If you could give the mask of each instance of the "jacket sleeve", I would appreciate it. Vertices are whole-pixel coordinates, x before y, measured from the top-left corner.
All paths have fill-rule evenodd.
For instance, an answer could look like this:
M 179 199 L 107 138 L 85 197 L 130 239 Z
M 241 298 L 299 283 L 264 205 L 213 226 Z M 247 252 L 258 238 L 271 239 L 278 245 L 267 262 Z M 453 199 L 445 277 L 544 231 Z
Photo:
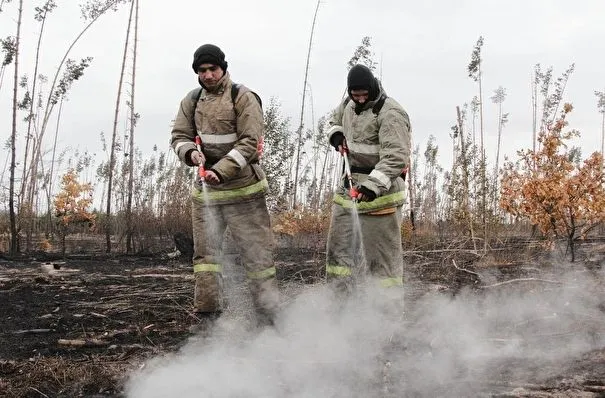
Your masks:
M 326 132 L 327 138 L 329 143 L 331 143 L 332 136 L 337 133 L 344 134 L 342 123 L 342 119 L 344 111 L 346 104 L 343 100 L 339 105 L 332 113 L 327 125 Z
M 375 165 L 374 169 L 369 175 L 367 180 L 362 184 L 373 191 L 379 196 L 385 194 L 390 188 L 393 180 L 399 176 L 404 169 L 408 166 L 411 152 L 411 127 L 408 115 L 400 106 L 391 106 L 378 116 L 379 128 L 379 162 Z
M 240 90 L 240 94 L 237 98 L 235 104 L 237 133 L 237 140 L 233 148 L 215 164 L 212 168 L 220 175 L 223 180 L 227 181 L 233 178 L 247 165 L 258 160 L 258 145 L 261 140 L 264 133 L 264 122 L 262 109 L 254 93 L 248 90 Z
M 190 153 L 197 148 L 195 144 L 195 137 L 197 133 L 194 129 L 192 122 L 194 107 L 193 101 L 188 94 L 181 102 L 176 116 L 174 122 L 171 134 L 171 146 L 180 160 L 189 166 L 194 166 L 190 158 Z

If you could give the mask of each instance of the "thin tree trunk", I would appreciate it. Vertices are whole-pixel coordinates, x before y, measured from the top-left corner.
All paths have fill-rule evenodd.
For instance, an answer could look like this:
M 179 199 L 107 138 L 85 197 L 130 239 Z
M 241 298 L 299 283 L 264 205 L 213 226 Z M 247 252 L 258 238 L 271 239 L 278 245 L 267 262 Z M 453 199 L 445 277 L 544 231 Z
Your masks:
M 132 207 L 133 189 L 133 182 L 134 178 L 133 174 L 134 162 L 134 135 L 137 118 L 135 111 L 135 91 L 136 69 L 138 34 L 139 1 L 137 0 L 136 1 L 133 53 L 132 74 L 132 80 L 130 102 L 130 112 L 131 118 L 130 122 L 129 167 L 128 194 L 127 203 L 127 234 L 126 249 L 127 253 L 131 253 L 134 244 L 133 237 Z
M 54 176 L 54 166 L 56 153 L 57 141 L 59 130 L 60 120 L 63 102 L 64 98 L 61 97 L 58 110 L 56 126 L 55 134 L 53 144 L 52 155 L 50 169 L 47 182 L 47 202 L 48 222 L 48 226 L 47 235 L 50 235 L 52 223 L 51 203 L 53 182 Z
M 110 148 L 110 156 L 108 174 L 108 180 L 105 233 L 106 231 L 106 252 L 111 253 L 111 235 L 112 231 L 111 226 L 111 207 L 112 191 L 113 177 L 115 165 L 115 150 L 117 130 L 119 111 L 124 74 L 126 63 L 132 17 L 135 3 L 136 2 L 132 1 L 130 11 L 124 47 L 122 62 L 115 108 L 114 113 L 114 118 L 112 136 Z
M 329 149 L 324 152 L 324 157 L 320 179 L 319 187 L 318 188 L 319 194 L 318 201 L 316 209 L 317 210 L 319 209 L 320 205 L 324 201 L 325 197 L 326 188 L 325 187 L 327 179 L 326 170 L 327 172 L 327 165 Z
M 498 129 L 497 148 L 495 161 L 494 174 L 494 196 L 493 203 L 494 215 L 498 214 L 497 206 L 498 178 L 499 158 L 501 145 L 502 123 L 502 101 L 498 105 Z
M 297 143 L 296 160 L 295 170 L 294 189 L 292 203 L 292 208 L 296 208 L 297 201 L 298 179 L 299 175 L 300 153 L 301 146 L 303 145 L 302 139 L 304 114 L 305 100 L 307 84 L 309 65 L 312 43 L 318 10 L 320 5 L 320 0 L 318 0 L 316 6 L 311 31 L 306 62 L 302 98 L 300 121 L 297 135 L 298 137 Z
M 479 72 L 479 76 L 478 81 L 479 85 L 480 127 L 481 157 L 482 165 L 481 170 L 482 192 L 482 217 L 484 237 L 484 252 L 488 251 L 487 250 L 488 235 L 487 224 L 487 215 L 486 196 L 487 192 L 486 169 L 487 167 L 485 154 L 484 133 L 483 103 L 482 96 L 482 72 L 480 66 Z
M 605 109 L 603 109 L 602 116 L 601 136 L 601 154 L 603 158 L 605 155 Z
M 316 141 L 313 150 L 313 176 L 311 185 L 314 189 L 313 190 L 311 201 L 307 204 L 313 208 L 317 208 L 316 202 L 318 202 L 319 190 L 318 192 L 317 173 L 317 166 L 319 154 L 319 143 L 320 142 Z M 312 137 L 318 137 L 314 132 L 316 127 L 315 123 L 314 112 L 314 105 L 312 92 L 310 84 L 309 86 L 310 91 L 311 113 L 311 120 L 313 128 Z
M 37 80 L 39 61 L 39 54 L 47 12 L 45 10 L 45 13 L 41 23 L 36 50 L 34 73 L 32 85 L 31 96 L 32 97 L 29 110 L 27 132 L 25 138 L 25 149 L 20 192 L 20 197 L 22 203 L 24 196 L 27 178 L 26 178 L 29 149 L 31 138 L 31 131 L 33 119 L 33 110 L 35 102 L 34 99 Z M 26 252 L 29 252 L 31 247 L 31 242 L 33 231 L 33 222 L 29 222 L 26 234 Z M 30 214 L 34 215 L 33 208 L 33 203 L 29 202 L 27 205 L 31 208 Z M 21 209 L 21 203 L 18 205 Z
M 17 24 L 17 30 L 15 46 L 14 67 L 13 95 L 12 112 L 11 152 L 10 180 L 9 191 L 9 211 L 11 236 L 10 247 L 9 251 L 11 256 L 16 255 L 19 250 L 18 233 L 14 205 L 15 185 L 16 151 L 17 121 L 17 107 L 18 83 L 18 65 L 19 57 L 20 33 L 22 18 L 23 4 L 23 0 L 19 0 L 19 4 Z
M 536 151 L 537 127 L 537 72 L 538 71 L 534 70 L 534 75 L 532 79 L 532 88 L 531 86 L 532 97 L 532 150 L 534 154 Z M 535 167 L 535 160 L 534 162 L 534 169 Z
M 30 104 L 28 120 L 27 132 L 25 138 L 25 151 L 24 156 L 21 186 L 20 193 L 22 196 L 25 191 L 25 187 L 27 179 L 26 176 L 28 161 L 29 148 L 31 140 L 31 129 L 32 127 L 34 106 L 35 102 L 34 97 L 36 94 L 36 87 L 38 74 L 40 47 L 46 20 L 47 11 L 45 11 L 41 23 L 36 49 L 35 63 L 31 94 L 32 99 Z M 30 240 L 29 233 L 27 238 L 26 248 L 29 249 Z
M 456 107 L 457 112 L 457 116 L 459 133 L 461 141 L 462 162 L 463 180 L 464 191 L 463 200 L 464 204 L 463 205 L 466 215 L 467 220 L 469 224 L 469 230 L 471 235 L 471 239 L 473 243 L 473 247 L 475 251 L 477 250 L 474 233 L 473 221 L 471 215 L 469 204 L 469 185 L 468 170 L 466 154 L 466 145 L 464 137 L 463 123 L 459 106 Z

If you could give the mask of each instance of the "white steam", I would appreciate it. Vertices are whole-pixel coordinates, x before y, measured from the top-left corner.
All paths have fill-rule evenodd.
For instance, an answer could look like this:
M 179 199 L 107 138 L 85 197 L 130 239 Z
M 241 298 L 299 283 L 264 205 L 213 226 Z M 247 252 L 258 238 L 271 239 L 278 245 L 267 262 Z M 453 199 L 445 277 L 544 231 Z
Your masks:
M 406 304 L 405 317 L 401 315 L 392 299 L 375 289 L 363 288 L 344 303 L 326 286 L 313 286 L 297 296 L 281 313 L 276 328 L 256 330 L 246 322 L 228 317 L 219 320 L 209 337 L 194 339 L 179 353 L 149 362 L 145 369 L 132 377 L 127 389 L 128 397 L 364 397 L 389 396 L 474 396 L 523 383 L 527 383 L 558 375 L 572 358 L 586 351 L 603 345 L 605 324 L 600 307 L 605 295 L 598 283 L 598 277 L 576 273 L 564 281 L 528 280 L 460 294 L 428 293 Z

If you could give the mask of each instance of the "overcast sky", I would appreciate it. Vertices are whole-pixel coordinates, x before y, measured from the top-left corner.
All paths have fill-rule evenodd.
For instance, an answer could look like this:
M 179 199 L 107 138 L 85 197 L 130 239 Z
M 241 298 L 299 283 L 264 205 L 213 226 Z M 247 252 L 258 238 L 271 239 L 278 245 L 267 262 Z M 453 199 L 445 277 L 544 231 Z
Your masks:
M 408 112 L 412 121 L 414 142 L 423 152 L 429 135 L 435 135 L 440 149 L 440 162 L 447 170 L 451 161 L 450 126 L 455 123 L 455 107 L 471 101 L 477 90 L 466 69 L 476 39 L 483 35 L 483 77 L 486 137 L 489 160 L 495 158 L 496 108 L 489 98 L 500 84 L 508 90 L 503 112 L 511 113 L 505 130 L 504 151 L 509 154 L 531 146 L 531 109 L 530 80 L 534 64 L 553 67 L 557 77 L 573 62 L 577 65 L 567 87 L 566 98 L 576 106 L 570 123 L 582 133 L 583 156 L 600 148 L 600 119 L 593 90 L 605 90 L 605 0 L 578 0 L 574 3 L 560 0 L 459 0 L 391 1 L 325 0 L 320 5 L 310 59 L 309 82 L 312 103 L 308 103 L 305 118 L 308 125 L 337 106 L 345 87 L 348 60 L 364 35 L 371 37 L 380 75 L 387 93 L 399 101 Z M 167 150 L 171 121 L 181 98 L 198 83 L 190 65 L 193 52 L 199 45 L 209 42 L 219 45 L 225 52 L 233 80 L 251 86 L 267 103 L 270 97 L 277 97 L 294 130 L 298 124 L 306 56 L 315 5 L 315 0 L 269 0 L 204 2 L 189 0 L 141 0 L 136 97 L 136 110 L 142 116 L 136 131 L 137 146 L 147 154 L 154 145 Z M 102 17 L 76 46 L 71 55 L 74 59 L 92 55 L 94 61 L 82 79 L 75 83 L 62 113 L 60 145 L 100 152 L 99 133 L 111 133 L 128 7 L 123 6 L 119 11 Z M 42 54 L 42 73 L 52 75 L 66 48 L 83 26 L 75 0 L 63 1 L 48 19 Z M 44 1 L 25 1 L 21 74 L 32 74 L 37 25 L 33 18 L 33 8 Z M 9 137 L 11 124 L 12 66 L 6 72 L 0 92 L 0 133 L 3 141 Z M 15 34 L 17 0 L 5 5 L 0 17 L 0 37 Z M 125 126 L 124 115 L 119 126 Z

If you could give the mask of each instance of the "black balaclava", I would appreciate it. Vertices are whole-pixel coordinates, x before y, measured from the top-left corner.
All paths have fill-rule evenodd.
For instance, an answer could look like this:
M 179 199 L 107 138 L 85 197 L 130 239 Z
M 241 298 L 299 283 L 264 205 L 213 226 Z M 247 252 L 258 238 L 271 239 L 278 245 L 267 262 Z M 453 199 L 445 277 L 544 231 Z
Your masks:
M 199 66 L 206 63 L 216 65 L 220 67 L 225 72 L 226 72 L 228 64 L 225 60 L 225 55 L 221 49 L 217 46 L 212 44 L 204 44 L 197 49 L 194 53 L 192 67 L 197 75 Z
M 368 90 L 369 93 L 367 102 L 376 100 L 379 94 L 379 84 L 369 68 L 361 64 L 357 64 L 351 68 L 348 74 L 347 79 L 348 93 L 351 98 L 351 91 L 363 89 Z

